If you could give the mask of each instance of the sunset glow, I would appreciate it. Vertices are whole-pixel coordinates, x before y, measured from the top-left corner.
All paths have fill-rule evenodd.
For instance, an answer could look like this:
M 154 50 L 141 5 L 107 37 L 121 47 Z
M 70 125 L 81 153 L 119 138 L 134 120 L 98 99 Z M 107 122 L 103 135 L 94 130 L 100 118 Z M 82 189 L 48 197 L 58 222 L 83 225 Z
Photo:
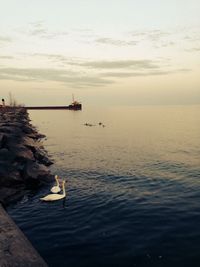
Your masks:
M 25 1 L 10 0 L 1 2 L 0 14 L 2 22 L 0 28 L 0 87 L 2 97 L 7 97 L 10 91 L 18 101 L 27 105 L 38 103 L 43 104 L 65 103 L 70 100 L 72 92 L 84 102 L 91 104 L 131 105 L 146 104 L 200 104 L 200 72 L 199 68 L 200 56 L 200 34 L 199 30 L 200 22 L 199 16 L 200 10 L 200 2 L 196 0 L 186 1 L 159 1 L 155 0 L 149 1 L 114 0 L 110 1 L 85 0 L 67 1 L 62 0 L 56 1 Z

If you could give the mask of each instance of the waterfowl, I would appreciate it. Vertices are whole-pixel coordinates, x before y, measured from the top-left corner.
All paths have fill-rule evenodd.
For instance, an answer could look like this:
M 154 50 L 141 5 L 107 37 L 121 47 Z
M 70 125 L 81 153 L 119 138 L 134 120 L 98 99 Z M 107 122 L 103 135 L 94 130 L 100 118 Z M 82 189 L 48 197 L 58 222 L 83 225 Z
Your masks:
M 40 200 L 45 201 L 54 201 L 62 199 L 66 197 L 65 185 L 65 181 L 63 180 L 62 184 L 62 188 L 63 192 L 62 194 L 55 194 L 57 193 L 50 194 L 42 198 L 40 198 Z
M 50 191 L 53 193 L 58 193 L 62 190 L 61 189 L 59 184 L 58 175 L 55 175 L 56 185 L 52 187 Z

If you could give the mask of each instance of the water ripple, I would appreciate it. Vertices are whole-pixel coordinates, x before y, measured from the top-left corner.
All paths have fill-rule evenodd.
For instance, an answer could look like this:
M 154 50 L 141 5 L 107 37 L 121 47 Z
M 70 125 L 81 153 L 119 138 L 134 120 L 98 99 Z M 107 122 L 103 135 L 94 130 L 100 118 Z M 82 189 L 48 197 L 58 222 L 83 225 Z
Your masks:
M 32 113 L 33 120 L 37 122 L 41 132 L 47 133 L 48 137 L 44 143 L 56 162 L 52 167 L 52 173 L 56 173 L 66 180 L 66 200 L 52 203 L 42 203 L 39 198 L 49 193 L 50 186 L 42 189 L 38 192 L 30 192 L 19 202 L 9 208 L 9 212 L 51 267 L 57 266 L 96 267 L 124 266 L 157 267 L 166 266 L 199 266 L 200 258 L 199 254 L 200 234 L 199 228 L 200 222 L 200 168 L 199 163 L 200 131 L 193 119 L 197 112 L 200 119 L 200 108 L 188 108 L 184 110 L 177 107 L 149 108 L 136 108 L 126 110 L 122 109 L 88 113 L 84 111 L 80 113 L 59 113 L 59 118 L 55 113 Z M 83 126 L 84 122 L 90 120 L 96 122 L 97 118 L 110 126 L 104 129 L 96 127 L 92 129 Z M 66 118 L 65 124 L 60 118 Z

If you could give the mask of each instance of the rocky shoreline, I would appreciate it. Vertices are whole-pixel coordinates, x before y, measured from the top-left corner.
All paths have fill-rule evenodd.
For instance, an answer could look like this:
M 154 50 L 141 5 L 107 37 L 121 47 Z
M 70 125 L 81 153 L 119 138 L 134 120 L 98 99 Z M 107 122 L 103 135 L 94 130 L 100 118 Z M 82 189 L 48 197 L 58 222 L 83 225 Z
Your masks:
M 25 195 L 28 190 L 37 188 L 42 185 L 51 181 L 53 177 L 51 175 L 48 167 L 53 163 L 48 157 L 47 153 L 42 145 L 41 140 L 45 136 L 38 133 L 35 127 L 31 125 L 28 113 L 25 108 L 5 107 L 0 109 L 0 201 L 3 205 L 7 205 Z

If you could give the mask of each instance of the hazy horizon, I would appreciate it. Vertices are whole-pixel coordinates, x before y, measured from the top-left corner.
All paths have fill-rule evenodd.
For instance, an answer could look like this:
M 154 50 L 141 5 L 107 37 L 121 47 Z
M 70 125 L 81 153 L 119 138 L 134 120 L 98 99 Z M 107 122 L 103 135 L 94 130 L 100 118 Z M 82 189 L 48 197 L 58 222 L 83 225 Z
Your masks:
M 0 28 L 0 96 L 7 100 L 10 91 L 18 102 L 27 105 L 38 105 L 69 104 L 72 94 L 85 105 L 177 105 L 200 104 L 200 35 L 199 31 L 200 21 L 199 17 L 200 9 L 200 2 L 196 0 L 187 1 L 181 0 L 162 2 L 157 0 L 147 1 L 134 1 L 128 0 L 122 1 L 112 0 L 108 2 L 104 0 L 68 1 L 42 1 L 36 0 L 32 2 L 12 0 L 4 2 L 0 0 L 1 6 L 0 14 L 2 22 Z

